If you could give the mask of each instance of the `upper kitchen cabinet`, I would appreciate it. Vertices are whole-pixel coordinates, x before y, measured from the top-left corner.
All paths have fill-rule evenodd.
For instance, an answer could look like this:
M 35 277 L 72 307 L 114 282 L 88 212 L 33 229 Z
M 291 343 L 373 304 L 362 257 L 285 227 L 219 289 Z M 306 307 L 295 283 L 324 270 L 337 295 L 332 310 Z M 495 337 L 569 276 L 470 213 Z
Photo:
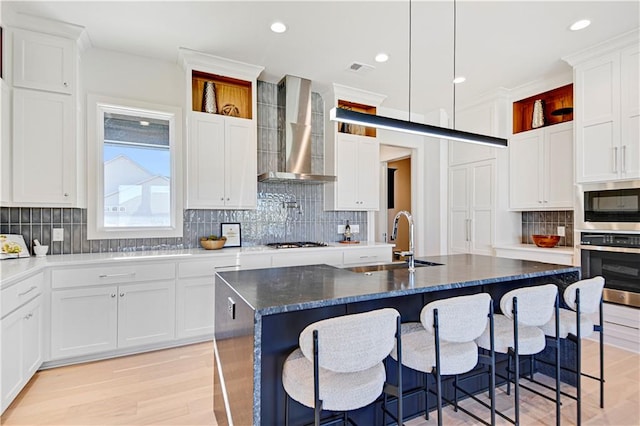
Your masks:
M 573 125 L 572 121 L 516 134 L 511 139 L 509 143 L 510 165 L 510 208 L 520 210 L 534 210 L 573 209 Z
M 379 209 L 379 143 L 376 137 L 376 129 L 362 126 L 349 125 L 332 121 L 325 120 L 325 174 L 336 175 L 336 182 L 325 184 L 325 209 L 340 211 L 370 211 Z M 325 117 L 329 117 L 329 111 L 334 107 L 346 108 L 369 114 L 376 114 L 376 108 L 380 106 L 385 96 L 340 85 L 334 83 L 332 91 L 324 96 L 325 102 Z
M 636 179 L 640 177 L 640 110 L 638 78 L 640 67 L 640 50 L 639 31 L 635 30 L 591 49 L 563 58 L 574 67 L 576 122 L 576 182 L 581 183 Z
M 187 114 L 188 132 L 186 147 L 186 208 L 217 209 L 255 209 L 257 204 L 257 101 L 257 78 L 264 68 L 186 49 L 180 49 L 180 57 L 185 71 L 187 92 L 186 105 L 191 105 L 191 111 Z
M 75 93 L 76 47 L 75 42 L 70 39 L 35 32 L 16 29 L 13 35 L 13 86 L 32 89 L 70 94 Z
M 3 141 L 3 152 L 10 152 L 11 162 L 2 170 L 2 179 L 11 183 L 3 186 L 2 204 L 39 207 L 84 207 L 85 201 L 84 153 L 79 135 L 78 78 L 79 55 L 84 41 L 83 28 L 61 23 L 55 23 L 37 18 L 30 18 L 24 22 L 17 23 L 20 28 L 10 28 L 12 72 L 9 80 L 13 86 L 11 120 L 12 124 L 11 141 Z M 38 29 L 33 31 L 25 28 Z
M 503 89 L 496 93 L 478 100 L 474 104 L 458 109 L 455 116 L 455 129 L 480 134 L 505 138 L 509 136 L 508 120 L 508 109 L 510 104 L 507 92 Z M 461 142 L 449 141 L 449 166 L 497 158 L 497 149 L 483 145 Z

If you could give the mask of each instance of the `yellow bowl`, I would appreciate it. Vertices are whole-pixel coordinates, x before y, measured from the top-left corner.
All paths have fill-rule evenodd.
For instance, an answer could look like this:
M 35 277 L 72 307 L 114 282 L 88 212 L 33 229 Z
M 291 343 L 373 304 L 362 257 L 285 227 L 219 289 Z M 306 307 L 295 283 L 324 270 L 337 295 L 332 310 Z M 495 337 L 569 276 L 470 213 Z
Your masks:
M 556 235 L 531 235 L 532 239 L 535 245 L 539 247 L 546 248 L 552 248 L 556 246 L 560 240 L 560 236 Z
M 212 250 L 221 249 L 224 245 L 226 243 L 226 239 L 222 239 L 218 240 L 200 240 L 200 243 L 203 248 L 207 250 Z

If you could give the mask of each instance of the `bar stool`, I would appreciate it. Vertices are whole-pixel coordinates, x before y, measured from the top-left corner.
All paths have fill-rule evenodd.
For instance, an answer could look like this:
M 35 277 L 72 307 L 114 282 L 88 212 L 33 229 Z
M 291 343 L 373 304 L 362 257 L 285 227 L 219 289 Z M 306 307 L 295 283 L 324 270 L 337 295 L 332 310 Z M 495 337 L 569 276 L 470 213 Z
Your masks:
M 520 356 L 537 354 L 543 350 L 547 344 L 544 333 L 540 327 L 548 323 L 552 316 L 559 308 L 557 287 L 552 284 L 546 284 L 512 290 L 503 295 L 500 301 L 501 314 L 494 315 L 493 347 L 496 352 L 508 355 L 507 378 L 496 373 L 495 375 L 507 380 L 507 394 L 510 394 L 510 387 L 512 379 L 512 369 L 511 365 L 513 359 L 514 391 L 514 401 L 515 419 L 510 418 L 504 414 L 496 410 L 497 414 L 516 425 L 520 425 L 520 387 L 553 401 L 556 403 L 556 424 L 560 424 L 560 367 L 556 366 L 556 395 L 554 399 L 519 383 L 520 373 Z M 488 327 L 476 341 L 478 346 L 486 350 L 490 350 L 492 340 Z M 560 361 L 559 338 L 552 343 L 558 348 L 556 352 L 556 363 Z M 557 320 L 555 325 L 559 327 Z
M 314 410 L 314 424 L 319 426 L 321 410 L 344 412 L 340 418 L 333 417 L 322 420 L 329 424 L 350 422 L 347 412 L 372 404 L 385 390 L 402 399 L 401 383 L 402 378 L 400 365 L 398 369 L 398 386 L 394 386 L 386 382 L 386 373 L 383 361 L 394 347 L 396 336 L 401 349 L 400 326 L 400 315 L 395 309 L 385 308 L 368 312 L 341 316 L 316 322 L 306 327 L 299 336 L 299 347 L 290 354 L 284 363 L 282 376 L 283 384 L 286 393 L 285 424 L 289 426 L 289 412 L 290 398 Z M 402 405 L 398 404 L 398 418 L 402 419 Z
M 490 407 L 459 387 L 457 379 L 459 375 L 473 370 L 479 361 L 478 347 L 474 340 L 484 332 L 486 326 L 492 329 L 492 302 L 489 293 L 474 294 L 476 295 L 454 297 L 435 301 L 424 306 L 420 315 L 421 323 L 406 323 L 401 325 L 402 343 L 402 357 L 401 364 L 413 370 L 425 373 L 424 388 L 418 389 L 425 394 L 425 416 L 428 420 L 428 392 L 426 374 L 432 373 L 436 380 L 438 424 L 442 425 L 442 375 L 454 375 L 454 401 L 444 400 L 455 407 L 455 411 L 460 410 L 481 422 L 487 424 L 495 424 L 495 409 L 493 392 L 495 388 L 493 379 L 494 363 L 493 351 L 489 357 L 484 357 L 479 360 L 490 366 L 492 374 L 490 382 L 491 402 Z M 458 406 L 457 390 L 461 390 L 470 397 L 491 409 L 491 422 L 489 423 L 463 408 Z M 392 358 L 397 359 L 396 351 L 392 351 Z
M 576 395 L 562 394 L 577 401 L 577 424 L 581 425 L 581 375 L 600 381 L 600 407 L 604 409 L 604 366 L 603 349 L 604 345 L 603 338 L 603 304 L 602 295 L 605 282 L 604 277 L 599 276 L 578 281 L 568 286 L 563 293 L 563 299 L 569 309 L 559 309 L 559 338 L 573 341 L 576 345 L 576 370 L 567 369 L 576 375 Z M 581 372 L 581 338 L 590 336 L 595 331 L 599 333 L 600 376 L 596 377 Z M 556 337 L 555 317 L 542 327 L 547 336 Z M 599 312 L 599 325 L 595 325 L 591 317 L 595 312 Z

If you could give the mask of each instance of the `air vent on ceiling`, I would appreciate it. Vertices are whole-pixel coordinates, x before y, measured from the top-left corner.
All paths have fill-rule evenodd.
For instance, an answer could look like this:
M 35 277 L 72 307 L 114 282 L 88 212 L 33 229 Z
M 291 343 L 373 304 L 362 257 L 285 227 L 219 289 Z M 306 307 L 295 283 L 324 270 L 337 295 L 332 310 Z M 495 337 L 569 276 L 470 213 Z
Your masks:
M 358 74 L 364 74 L 369 72 L 375 69 L 375 67 L 374 66 L 354 61 L 347 68 L 347 70 Z

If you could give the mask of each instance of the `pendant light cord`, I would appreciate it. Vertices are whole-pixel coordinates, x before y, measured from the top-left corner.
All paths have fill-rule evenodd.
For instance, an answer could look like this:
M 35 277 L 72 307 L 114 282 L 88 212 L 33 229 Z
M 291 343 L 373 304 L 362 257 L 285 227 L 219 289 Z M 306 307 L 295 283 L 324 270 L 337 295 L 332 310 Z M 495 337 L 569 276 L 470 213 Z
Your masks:
M 412 72 L 412 0 L 409 0 L 409 11 L 408 28 L 409 32 L 408 49 L 409 49 L 408 56 L 408 121 L 411 122 L 411 94 Z
M 457 5 L 456 0 L 453 0 L 453 77 L 452 81 L 453 89 L 453 111 L 452 128 L 455 129 L 456 127 L 456 85 L 454 81 L 456 77 L 456 61 L 457 39 Z

